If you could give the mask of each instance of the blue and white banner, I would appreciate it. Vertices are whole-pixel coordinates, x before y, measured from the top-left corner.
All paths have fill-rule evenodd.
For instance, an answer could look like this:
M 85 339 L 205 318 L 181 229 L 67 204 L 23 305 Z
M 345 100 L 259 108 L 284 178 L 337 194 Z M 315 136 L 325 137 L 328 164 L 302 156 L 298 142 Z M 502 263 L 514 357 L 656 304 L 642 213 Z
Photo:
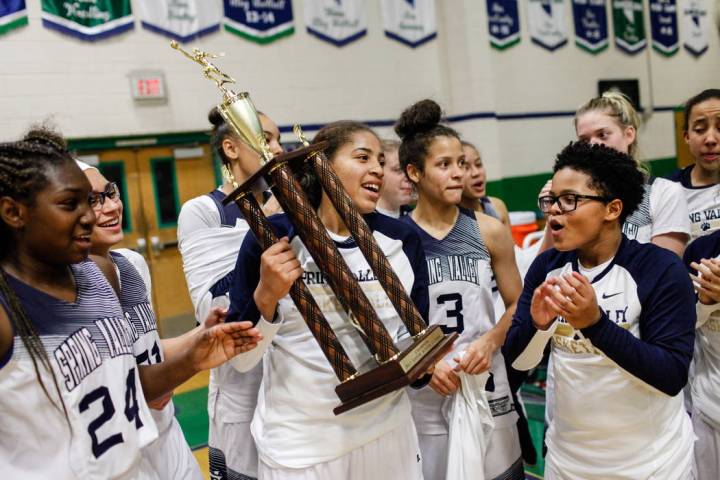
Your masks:
M 550 51 L 553 51 L 563 46 L 567 43 L 567 17 L 565 0 L 528 0 L 528 25 L 531 41 L 537 45 Z
M 219 30 L 223 9 L 221 0 L 136 0 L 136 4 L 142 25 L 146 29 L 169 37 L 181 42 L 187 42 L 209 33 Z
M 415 48 L 435 38 L 437 33 L 436 26 L 435 0 L 381 0 L 381 8 L 385 35 L 406 45 Z
M 131 8 L 130 0 L 42 0 L 42 22 L 45 27 L 87 41 L 95 41 L 122 33 L 134 28 L 134 19 Z
M 366 35 L 367 27 L 366 4 L 365 0 L 305 0 L 305 22 L 308 33 L 322 40 L 333 44 L 339 47 L 346 45 Z
M 520 42 L 520 26 L 517 0 L 487 0 L 487 7 L 488 25 L 491 47 L 502 50 L 513 46 Z
M 708 48 L 708 34 L 710 21 L 710 17 L 706 3 L 706 0 L 680 0 L 680 20 L 682 27 L 683 47 L 690 53 L 695 56 L 699 56 L 705 53 Z M 720 7 L 720 3 L 718 3 L 718 10 Z M 720 9 L 718 13 L 720 16 Z
M 224 25 L 226 30 L 242 37 L 261 44 L 266 44 L 294 33 L 294 29 L 292 5 L 290 0 L 223 0 L 224 6 Z
M 0 0 L 0 35 L 17 28 L 28 24 L 28 21 L 25 0 Z
M 591 53 L 596 54 L 606 49 L 609 45 L 608 28 L 608 21 L 606 0 L 572 0 L 573 15 L 575 36 L 575 42 L 578 47 Z
M 652 45 L 655 50 L 664 55 L 669 56 L 673 55 L 679 50 L 679 41 L 676 0 L 649 0 Z

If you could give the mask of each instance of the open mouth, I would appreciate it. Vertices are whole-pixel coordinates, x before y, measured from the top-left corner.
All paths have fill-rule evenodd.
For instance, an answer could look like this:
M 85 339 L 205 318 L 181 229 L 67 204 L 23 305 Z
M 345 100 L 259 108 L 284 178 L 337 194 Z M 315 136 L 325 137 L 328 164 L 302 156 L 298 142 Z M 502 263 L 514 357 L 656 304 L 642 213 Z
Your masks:
M 362 183 L 362 188 L 376 194 L 379 193 L 380 189 L 380 185 L 373 183 L 364 183 L 363 185 Z
M 483 189 L 485 184 L 484 183 L 483 181 L 479 181 L 481 182 L 477 182 L 473 184 L 472 183 L 472 187 L 479 190 Z
M 72 237 L 74 242 L 81 244 L 85 244 L 90 245 L 90 235 L 80 235 Z
M 557 232 L 563 229 L 564 227 L 565 226 L 558 221 L 554 219 L 549 219 L 548 224 L 550 228 L 553 232 Z
M 117 227 L 120 223 L 119 217 L 115 219 L 96 225 L 99 227 L 104 228 L 110 228 Z

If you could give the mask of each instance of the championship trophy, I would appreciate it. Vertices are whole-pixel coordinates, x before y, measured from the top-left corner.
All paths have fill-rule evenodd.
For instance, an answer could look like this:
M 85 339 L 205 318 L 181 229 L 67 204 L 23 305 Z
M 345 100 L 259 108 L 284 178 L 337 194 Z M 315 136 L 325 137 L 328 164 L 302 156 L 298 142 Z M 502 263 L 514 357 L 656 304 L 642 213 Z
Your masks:
M 337 415 L 405 386 L 422 384 L 428 369 L 450 349 L 458 333 L 445 335 L 439 326 L 426 327 L 425 323 L 373 236 L 366 222 L 355 207 L 323 153 L 324 144 L 308 144 L 297 124 L 294 131 L 305 146 L 295 151 L 273 156 L 266 142 L 257 112 L 247 92 L 237 93 L 226 88 L 224 84 L 232 84 L 236 81 L 209 61 L 219 56 L 196 49 L 190 52 L 181 49 L 175 41 L 170 45 L 201 66 L 204 76 L 214 82 L 224 95 L 218 108 L 225 121 L 244 142 L 261 156 L 261 168 L 230 194 L 223 203 L 236 202 L 264 251 L 278 240 L 255 198 L 254 193 L 265 191 L 269 185 L 278 202 L 296 229 L 300 238 L 325 276 L 330 287 L 376 361 L 371 366 L 363 365 L 359 370 L 352 364 L 343 347 L 328 323 L 307 287 L 300 278 L 290 288 L 290 295 L 341 383 L 334 389 L 342 403 L 332 411 Z M 294 171 L 307 162 L 314 169 L 324 190 L 348 228 L 388 297 L 412 336 L 412 342 L 403 351 L 399 351 L 355 277 L 346 264 L 295 177 Z

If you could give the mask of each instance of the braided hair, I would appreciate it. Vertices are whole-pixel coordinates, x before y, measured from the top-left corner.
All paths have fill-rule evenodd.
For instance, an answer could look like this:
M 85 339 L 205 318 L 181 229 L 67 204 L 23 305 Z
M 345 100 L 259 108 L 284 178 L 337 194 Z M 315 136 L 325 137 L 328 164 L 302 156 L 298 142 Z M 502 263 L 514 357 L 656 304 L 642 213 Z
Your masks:
M 47 175 L 47 169 L 60 167 L 66 162 L 73 162 L 63 138 L 57 134 L 45 128 L 32 128 L 20 142 L 0 143 L 0 197 L 8 197 L 28 205 L 33 205 L 37 194 L 46 187 L 49 182 Z M 35 327 L 8 281 L 7 274 L 0 267 L 0 295 L 5 299 L 11 324 L 15 335 L 19 336 L 30 357 L 38 381 L 44 393 L 54 407 L 63 413 L 71 430 L 67 408 L 61 394 L 57 378 L 51 365 L 46 351 Z M 16 250 L 12 232 L 9 226 L 0 220 L 0 262 Z M 61 406 L 53 400 L 40 374 L 41 367 L 50 373 Z

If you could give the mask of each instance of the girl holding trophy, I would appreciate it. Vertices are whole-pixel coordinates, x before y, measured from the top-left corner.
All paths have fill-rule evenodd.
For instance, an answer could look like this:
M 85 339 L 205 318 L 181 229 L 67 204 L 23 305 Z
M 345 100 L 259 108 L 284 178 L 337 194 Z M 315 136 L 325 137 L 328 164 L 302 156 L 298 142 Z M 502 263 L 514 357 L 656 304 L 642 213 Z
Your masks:
M 516 426 L 517 417 L 508 383 L 504 360 L 500 352 L 521 288 L 509 231 L 500 221 L 485 214 L 457 207 L 462 197 L 465 175 L 465 157 L 459 136 L 453 129 L 440 124 L 441 109 L 433 100 L 423 100 L 405 110 L 394 128 L 402 140 L 399 152 L 401 163 L 418 193 L 417 207 L 403 219 L 422 239 L 428 262 L 430 302 L 430 324 L 441 324 L 445 333 L 455 331 L 460 334 L 453 351 L 436 365 L 430 387 L 410 392 L 415 423 L 418 430 L 423 460 L 423 472 L 426 480 L 445 479 L 448 451 L 448 426 L 442 411 L 445 397 L 455 394 L 460 387 L 459 370 L 472 375 L 489 370 L 492 374 L 487 386 L 495 427 L 491 435 L 485 460 L 485 478 L 522 479 L 524 475 Z M 507 311 L 496 324 L 494 315 L 491 279 L 494 273 L 501 296 Z
M 212 143 L 215 152 L 221 160 L 224 179 L 223 185 L 209 193 L 192 199 L 183 205 L 178 220 L 178 240 L 186 279 L 198 321 L 203 320 L 212 306 L 226 307 L 229 303 L 228 291 L 239 248 L 249 228 L 237 205 L 233 203 L 223 206 L 222 202 L 229 193 L 260 167 L 260 156 L 239 139 L 222 117 L 216 107 L 207 116 L 213 126 Z M 257 401 L 257 394 L 262 375 L 261 365 L 244 374 L 227 364 L 211 370 L 209 386 L 208 412 L 210 418 L 209 451 L 210 472 L 216 476 L 240 475 L 251 478 L 257 477 L 257 452 L 250 431 L 250 424 Z M 278 126 L 267 116 L 260 112 L 259 117 L 267 143 L 274 154 L 281 153 Z M 274 211 L 275 201 L 272 197 L 265 202 L 264 210 L 268 215 Z
M 336 299 L 325 278 L 287 218 L 283 213 L 269 219 L 281 240 L 263 253 L 254 236 L 247 236 L 240 250 L 230 292 L 231 304 L 229 319 L 256 321 L 265 338 L 255 350 L 239 357 L 235 363 L 238 368 L 250 369 L 262 359 L 264 371 L 257 406 L 251 428 L 260 456 L 259 477 L 265 479 L 366 479 L 371 478 L 416 479 L 423 478 L 416 432 L 410 414 L 410 403 L 404 390 L 398 390 L 336 416 L 332 413 L 339 401 L 334 391 L 338 381 L 330 364 L 287 293 L 293 281 L 302 277 L 354 365 L 361 366 L 372 358 L 362 337 Z M 380 140 L 370 128 L 357 122 L 335 122 L 321 129 L 313 142 L 328 142 L 325 153 L 355 207 L 365 218 L 375 238 L 423 317 L 427 311 L 427 273 L 424 254 L 418 236 L 396 220 L 374 212 L 383 182 L 383 154 Z M 407 331 L 354 240 L 313 173 L 308 171 L 302 184 L 322 223 L 377 312 L 393 341 L 408 337 Z

